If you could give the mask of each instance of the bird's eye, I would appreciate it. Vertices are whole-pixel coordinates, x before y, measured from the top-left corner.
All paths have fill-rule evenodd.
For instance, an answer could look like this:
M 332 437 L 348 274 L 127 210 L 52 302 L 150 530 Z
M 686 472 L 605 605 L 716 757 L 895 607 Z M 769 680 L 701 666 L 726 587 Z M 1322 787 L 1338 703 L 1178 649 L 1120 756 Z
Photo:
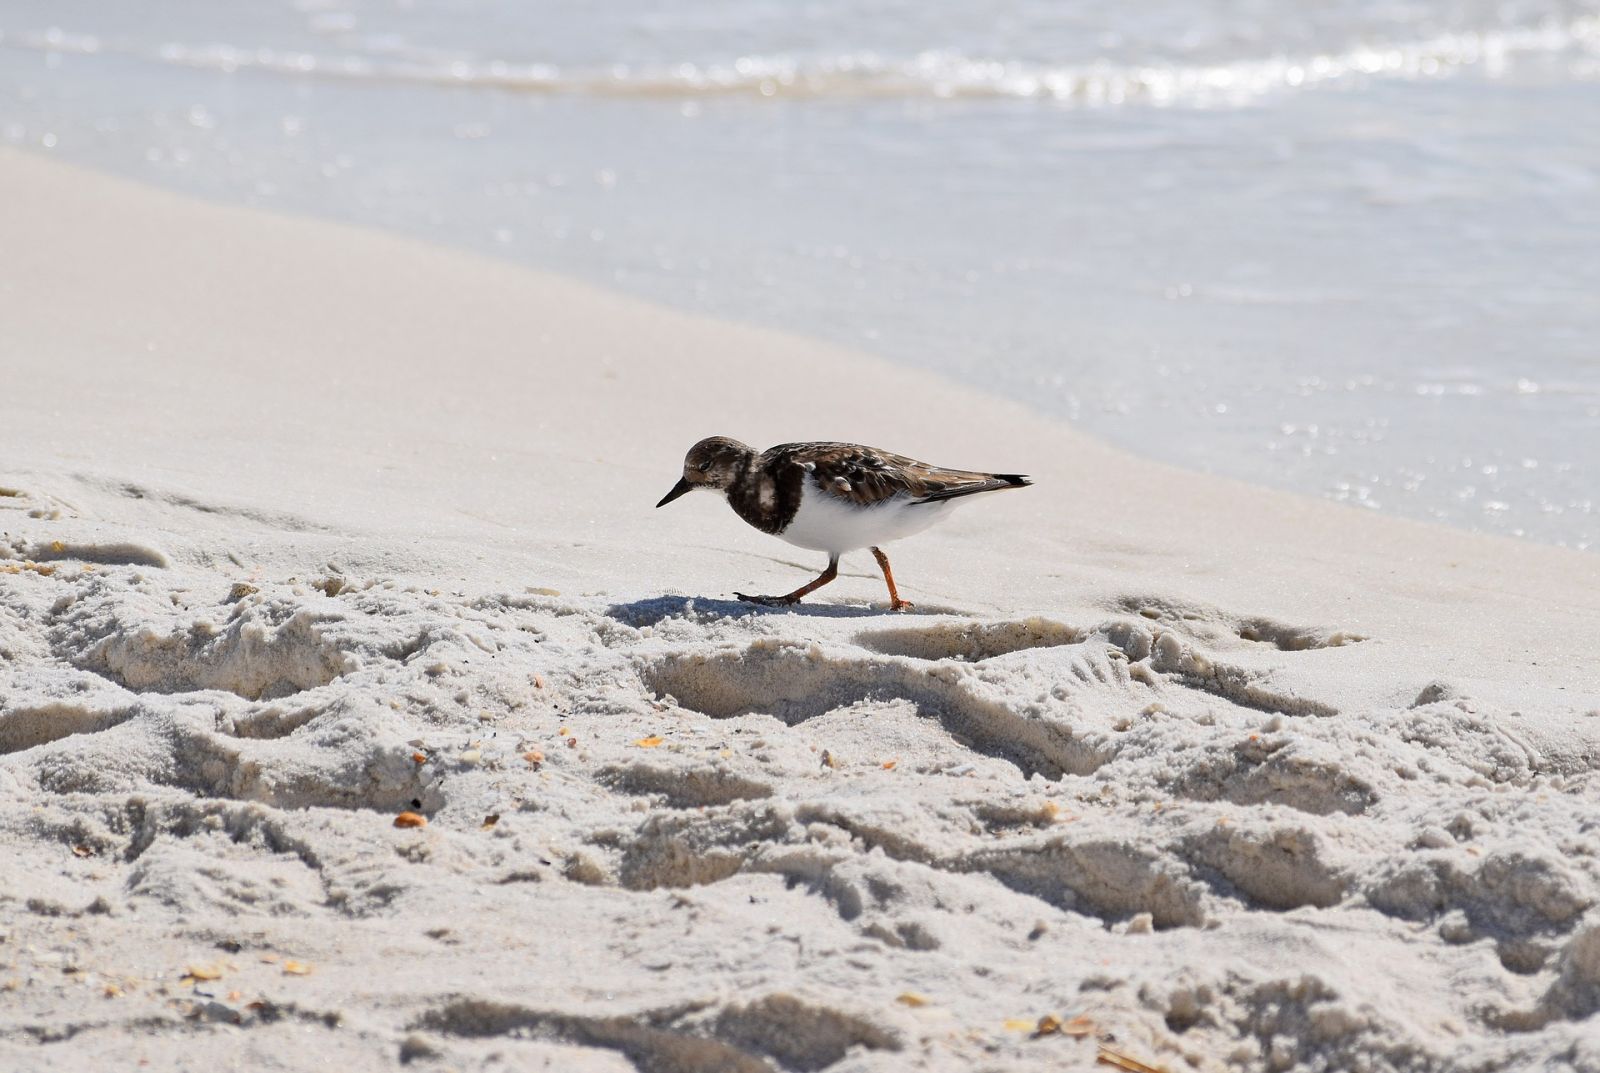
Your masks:
M 703 473 L 708 471 L 711 465 L 709 461 L 697 465 L 696 470 Z

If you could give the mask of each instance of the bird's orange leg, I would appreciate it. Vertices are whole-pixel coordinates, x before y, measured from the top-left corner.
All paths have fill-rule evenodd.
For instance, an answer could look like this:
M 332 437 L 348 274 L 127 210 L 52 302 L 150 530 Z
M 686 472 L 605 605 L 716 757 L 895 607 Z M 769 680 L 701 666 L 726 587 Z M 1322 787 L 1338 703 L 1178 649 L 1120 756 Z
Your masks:
M 827 567 L 819 577 L 791 593 L 780 596 L 755 596 L 738 593 L 733 594 L 741 601 L 770 606 L 788 606 L 798 603 L 803 597 L 835 579 L 837 575 L 838 555 L 831 556 Z
M 900 611 L 913 608 L 914 604 L 899 597 L 888 558 L 878 547 L 872 547 L 871 550 L 881 569 L 886 582 L 891 600 L 891 611 Z

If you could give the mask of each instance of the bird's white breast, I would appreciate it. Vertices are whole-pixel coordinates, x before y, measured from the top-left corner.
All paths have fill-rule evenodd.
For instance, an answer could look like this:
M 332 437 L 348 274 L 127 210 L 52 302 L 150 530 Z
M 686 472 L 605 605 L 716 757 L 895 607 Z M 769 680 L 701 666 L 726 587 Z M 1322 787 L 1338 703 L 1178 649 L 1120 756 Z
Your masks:
M 920 503 L 903 495 L 869 506 L 858 506 L 818 489 L 809 478 L 803 484 L 800 504 L 793 520 L 777 535 L 795 546 L 836 554 L 882 544 L 921 532 L 945 516 L 952 505 L 948 502 Z

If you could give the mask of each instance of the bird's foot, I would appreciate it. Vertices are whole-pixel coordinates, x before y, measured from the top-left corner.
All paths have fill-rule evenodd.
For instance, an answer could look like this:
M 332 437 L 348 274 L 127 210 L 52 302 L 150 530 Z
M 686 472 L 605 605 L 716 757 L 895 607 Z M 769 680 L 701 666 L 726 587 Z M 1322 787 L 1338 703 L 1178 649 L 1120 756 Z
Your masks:
M 891 601 L 890 610 L 894 612 L 902 612 L 907 610 L 914 609 L 916 605 L 909 601 L 896 598 Z
M 735 592 L 735 596 L 739 601 L 770 607 L 787 607 L 799 603 L 799 598 L 792 595 L 773 596 L 767 595 L 751 595 Z

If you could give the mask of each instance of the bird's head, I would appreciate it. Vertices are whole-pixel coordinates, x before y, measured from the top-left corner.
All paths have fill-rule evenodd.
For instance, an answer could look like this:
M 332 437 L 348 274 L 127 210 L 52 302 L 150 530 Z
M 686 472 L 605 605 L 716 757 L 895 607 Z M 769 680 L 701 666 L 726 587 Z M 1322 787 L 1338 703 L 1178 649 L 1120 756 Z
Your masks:
M 734 484 L 746 467 L 752 454 L 751 449 L 744 444 L 727 437 L 710 437 L 695 444 L 686 455 L 682 477 L 666 496 L 657 504 L 658 508 L 695 489 L 724 490 Z

